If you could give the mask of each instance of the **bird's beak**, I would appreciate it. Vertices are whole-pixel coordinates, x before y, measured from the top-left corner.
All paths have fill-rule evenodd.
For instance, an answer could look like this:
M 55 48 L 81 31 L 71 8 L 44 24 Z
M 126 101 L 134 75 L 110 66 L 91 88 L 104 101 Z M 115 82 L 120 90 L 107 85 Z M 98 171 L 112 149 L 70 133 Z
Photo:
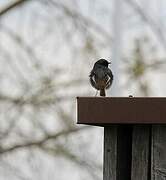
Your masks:
M 110 60 L 108 63 L 109 64 L 111 64 Z

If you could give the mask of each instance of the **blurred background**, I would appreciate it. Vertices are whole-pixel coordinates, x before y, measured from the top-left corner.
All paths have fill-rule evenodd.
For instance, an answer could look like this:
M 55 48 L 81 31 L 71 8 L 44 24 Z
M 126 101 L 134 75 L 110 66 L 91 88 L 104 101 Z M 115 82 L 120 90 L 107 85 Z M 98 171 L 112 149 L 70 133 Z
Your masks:
M 160 0 L 69 0 L 0 0 L 0 7 L 0 125 L 0 179 L 5 180 L 32 180 L 36 179 L 45 180 L 50 180 L 54 179 L 63 180 L 69 178 L 73 180 L 94 180 L 102 179 L 102 169 L 103 129 L 99 127 L 95 127 L 76 125 L 76 96 L 94 96 L 96 92 L 90 85 L 88 77 L 95 61 L 100 58 L 104 58 L 112 61 L 111 68 L 114 74 L 114 80 L 113 87 L 107 91 L 107 96 L 128 96 L 131 94 L 134 96 L 165 96 L 166 88 L 165 83 L 166 73 L 166 10 L 166 0 Z

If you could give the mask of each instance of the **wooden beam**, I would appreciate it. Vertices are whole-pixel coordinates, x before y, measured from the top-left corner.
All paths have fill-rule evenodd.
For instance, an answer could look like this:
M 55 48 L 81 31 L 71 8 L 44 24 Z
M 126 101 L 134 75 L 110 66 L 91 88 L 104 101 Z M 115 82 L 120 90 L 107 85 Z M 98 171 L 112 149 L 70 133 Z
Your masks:
M 87 124 L 91 125 L 104 126 L 112 124 L 161 124 L 166 124 L 166 98 L 151 98 L 137 97 L 139 98 L 134 97 L 130 98 L 130 97 L 78 97 L 77 100 L 78 110 L 77 108 L 78 114 L 78 124 Z

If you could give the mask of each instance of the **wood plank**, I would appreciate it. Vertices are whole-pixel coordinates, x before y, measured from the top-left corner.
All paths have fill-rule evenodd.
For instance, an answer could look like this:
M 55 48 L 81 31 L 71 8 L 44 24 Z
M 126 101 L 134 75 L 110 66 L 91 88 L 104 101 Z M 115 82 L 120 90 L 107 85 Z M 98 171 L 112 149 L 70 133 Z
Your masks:
M 86 124 L 100 126 L 105 126 L 113 124 L 158 124 L 165 123 L 166 125 L 166 109 L 165 111 L 166 103 L 166 98 L 148 97 L 150 98 L 142 97 L 103 97 L 78 97 L 77 100 L 77 115 L 78 119 L 77 123 L 80 124 Z
M 166 125 L 153 125 L 152 128 L 152 180 L 165 180 L 166 178 Z
M 132 148 L 132 126 L 130 125 L 118 125 L 117 136 L 117 180 L 130 180 L 131 178 L 131 166 Z
M 117 126 L 114 125 L 109 127 L 104 127 L 104 151 L 103 168 L 103 180 L 117 180 L 116 177 L 116 167 L 117 159 L 116 161 L 117 153 Z
M 127 125 L 115 125 L 108 127 L 104 127 L 104 162 L 103 179 L 106 180 L 125 180 L 123 179 L 129 180 L 131 175 L 131 126 Z
M 133 128 L 132 153 L 132 165 L 131 180 L 150 180 L 150 170 L 151 166 L 150 165 L 151 161 L 150 154 L 150 147 L 151 125 L 134 125 Z

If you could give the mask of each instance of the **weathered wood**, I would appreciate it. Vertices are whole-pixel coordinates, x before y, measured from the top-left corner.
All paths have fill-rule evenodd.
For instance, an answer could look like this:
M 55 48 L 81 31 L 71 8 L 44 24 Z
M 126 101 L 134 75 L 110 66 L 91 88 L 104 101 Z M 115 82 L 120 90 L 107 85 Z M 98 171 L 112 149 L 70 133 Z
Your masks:
M 153 125 L 152 128 L 152 180 L 166 180 L 166 125 Z
M 106 97 L 78 97 L 77 100 L 77 115 L 78 119 L 77 123 L 82 124 L 86 124 L 100 126 L 108 126 L 112 124 L 158 124 L 165 123 L 166 125 L 166 109 L 165 111 L 166 103 L 166 97 L 164 98 L 151 97 L 147 98 L 145 97 Z
M 103 180 L 117 180 L 116 177 L 116 167 L 117 159 L 116 161 L 117 153 L 117 126 L 114 125 L 109 127 L 104 127 L 104 154 L 103 171 Z
M 104 164 L 103 179 L 106 180 L 166 180 L 166 109 L 165 111 L 166 103 L 166 98 L 124 98 L 120 97 L 110 98 L 83 97 L 78 99 L 78 113 L 77 115 L 78 119 L 78 123 L 83 124 L 95 125 L 104 127 Z
M 134 125 L 133 127 L 132 152 L 132 167 L 131 176 L 131 180 L 150 180 L 150 160 L 151 162 L 150 153 L 150 147 L 151 125 Z
M 103 179 L 106 180 L 129 180 L 131 177 L 131 126 L 127 125 L 118 125 L 116 126 L 115 125 L 108 127 L 104 127 L 104 164 Z
M 131 166 L 132 148 L 132 127 L 129 125 L 118 125 L 117 134 L 117 171 L 117 180 L 130 180 L 131 178 Z

